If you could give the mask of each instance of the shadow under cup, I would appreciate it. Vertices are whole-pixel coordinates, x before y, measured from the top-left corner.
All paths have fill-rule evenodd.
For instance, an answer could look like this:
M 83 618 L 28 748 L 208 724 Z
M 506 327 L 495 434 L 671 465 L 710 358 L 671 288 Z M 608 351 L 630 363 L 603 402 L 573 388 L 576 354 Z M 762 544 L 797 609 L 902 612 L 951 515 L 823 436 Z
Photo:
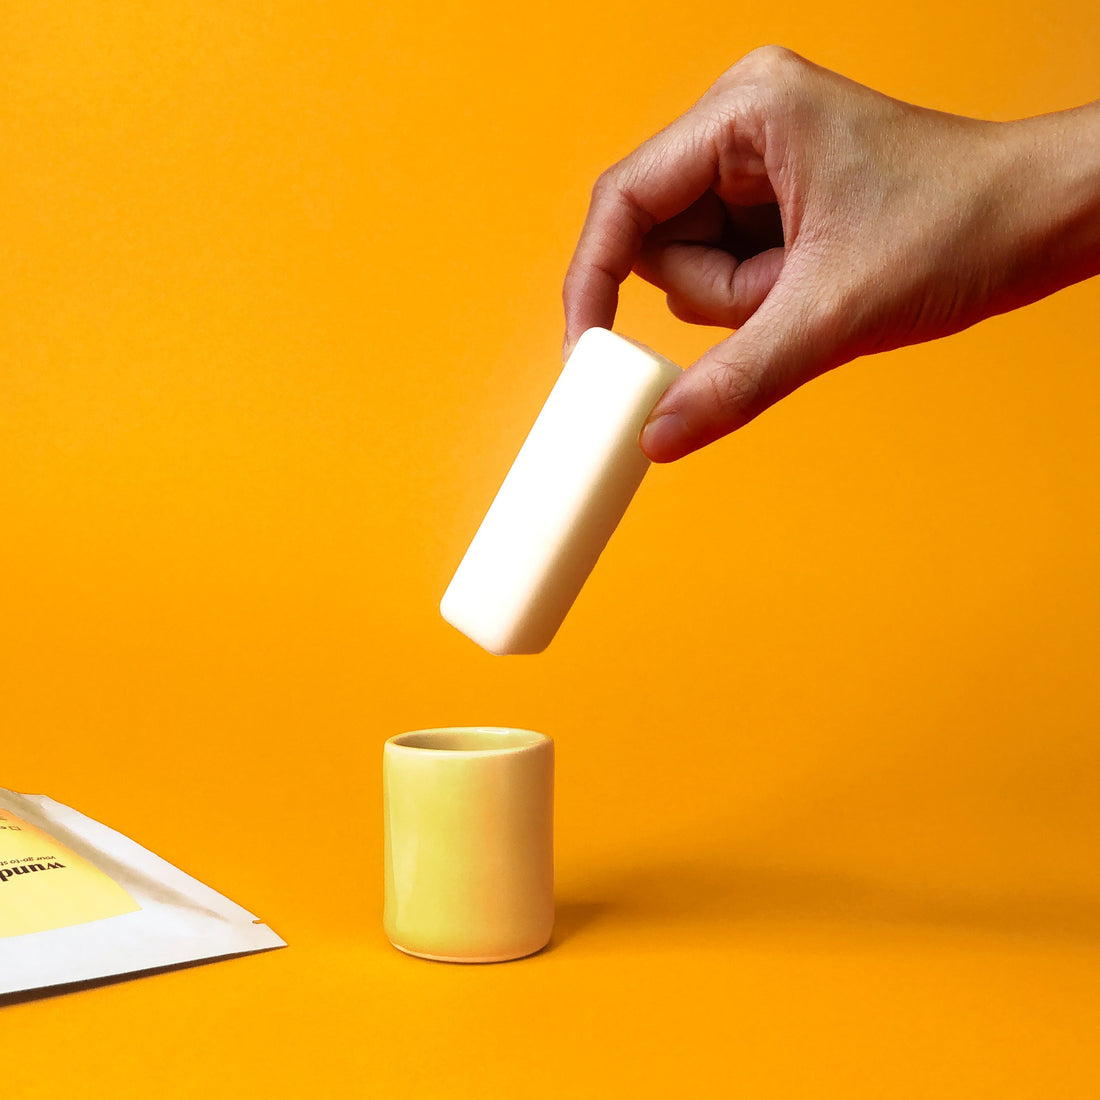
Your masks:
M 494 962 L 523 957 L 541 949 L 549 940 L 553 924 L 553 791 L 554 747 L 551 738 L 533 731 L 499 727 L 450 727 L 404 733 L 385 742 L 383 766 L 385 833 L 385 931 L 391 943 L 403 952 L 429 959 L 456 962 Z

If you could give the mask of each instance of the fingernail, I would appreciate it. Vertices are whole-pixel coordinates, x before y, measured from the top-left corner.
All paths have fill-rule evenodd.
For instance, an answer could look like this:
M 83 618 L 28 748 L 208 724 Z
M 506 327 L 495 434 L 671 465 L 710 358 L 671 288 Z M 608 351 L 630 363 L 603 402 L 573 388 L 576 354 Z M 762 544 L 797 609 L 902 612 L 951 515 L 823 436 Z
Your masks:
M 679 413 L 670 411 L 658 415 L 647 421 L 642 430 L 640 440 L 641 448 L 651 460 L 658 462 L 671 461 L 683 455 L 688 437 L 688 426 Z

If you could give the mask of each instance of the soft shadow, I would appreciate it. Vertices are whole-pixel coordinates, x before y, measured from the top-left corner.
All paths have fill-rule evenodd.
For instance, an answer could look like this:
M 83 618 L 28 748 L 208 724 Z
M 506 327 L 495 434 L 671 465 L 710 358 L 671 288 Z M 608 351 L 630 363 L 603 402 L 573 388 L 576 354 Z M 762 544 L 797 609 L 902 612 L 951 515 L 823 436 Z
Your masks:
M 732 925 L 767 922 L 793 922 L 837 926 L 917 926 L 1093 944 L 1100 943 L 1100 898 L 1094 894 L 1016 889 L 1009 891 L 970 889 L 934 882 L 898 884 L 844 874 L 782 867 L 759 867 L 699 862 L 659 864 L 600 875 L 601 892 L 607 901 L 592 905 L 596 914 L 611 907 L 616 923 L 673 927 Z
M 135 972 L 55 985 L 7 994 L 0 994 L 0 1010 L 32 1001 L 49 999 L 131 981 L 136 981 L 172 972 L 192 969 L 216 963 L 282 949 L 278 946 L 264 948 L 158 967 Z
M 544 951 L 548 952 L 565 943 L 602 916 L 609 908 L 609 903 L 605 901 L 567 901 L 556 902 L 554 927 L 551 938 Z

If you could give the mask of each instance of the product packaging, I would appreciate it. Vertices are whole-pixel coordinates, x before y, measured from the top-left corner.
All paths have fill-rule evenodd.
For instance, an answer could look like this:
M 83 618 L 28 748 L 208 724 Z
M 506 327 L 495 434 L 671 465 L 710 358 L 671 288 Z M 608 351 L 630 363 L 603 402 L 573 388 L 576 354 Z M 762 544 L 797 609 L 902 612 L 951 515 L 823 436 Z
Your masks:
M 45 796 L 20 794 L 0 788 L 0 995 L 139 972 L 151 969 L 284 946 L 284 941 L 250 913 L 117 832 Z

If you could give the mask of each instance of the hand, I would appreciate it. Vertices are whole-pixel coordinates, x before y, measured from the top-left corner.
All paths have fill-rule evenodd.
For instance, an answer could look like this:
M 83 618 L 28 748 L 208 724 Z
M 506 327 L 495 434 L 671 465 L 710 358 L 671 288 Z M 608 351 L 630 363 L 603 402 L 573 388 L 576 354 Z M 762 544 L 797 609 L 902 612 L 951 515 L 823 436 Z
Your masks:
M 857 356 L 944 336 L 1100 271 L 1100 104 L 1020 122 L 985 122 L 922 109 L 887 97 L 773 46 L 751 52 L 723 75 L 693 108 L 600 177 L 564 287 L 567 349 L 590 326 L 612 327 L 619 285 L 632 270 L 666 292 L 669 310 L 686 322 L 738 330 L 709 351 L 665 392 L 642 434 L 642 447 L 654 461 L 671 461 L 738 428 L 805 382 Z

